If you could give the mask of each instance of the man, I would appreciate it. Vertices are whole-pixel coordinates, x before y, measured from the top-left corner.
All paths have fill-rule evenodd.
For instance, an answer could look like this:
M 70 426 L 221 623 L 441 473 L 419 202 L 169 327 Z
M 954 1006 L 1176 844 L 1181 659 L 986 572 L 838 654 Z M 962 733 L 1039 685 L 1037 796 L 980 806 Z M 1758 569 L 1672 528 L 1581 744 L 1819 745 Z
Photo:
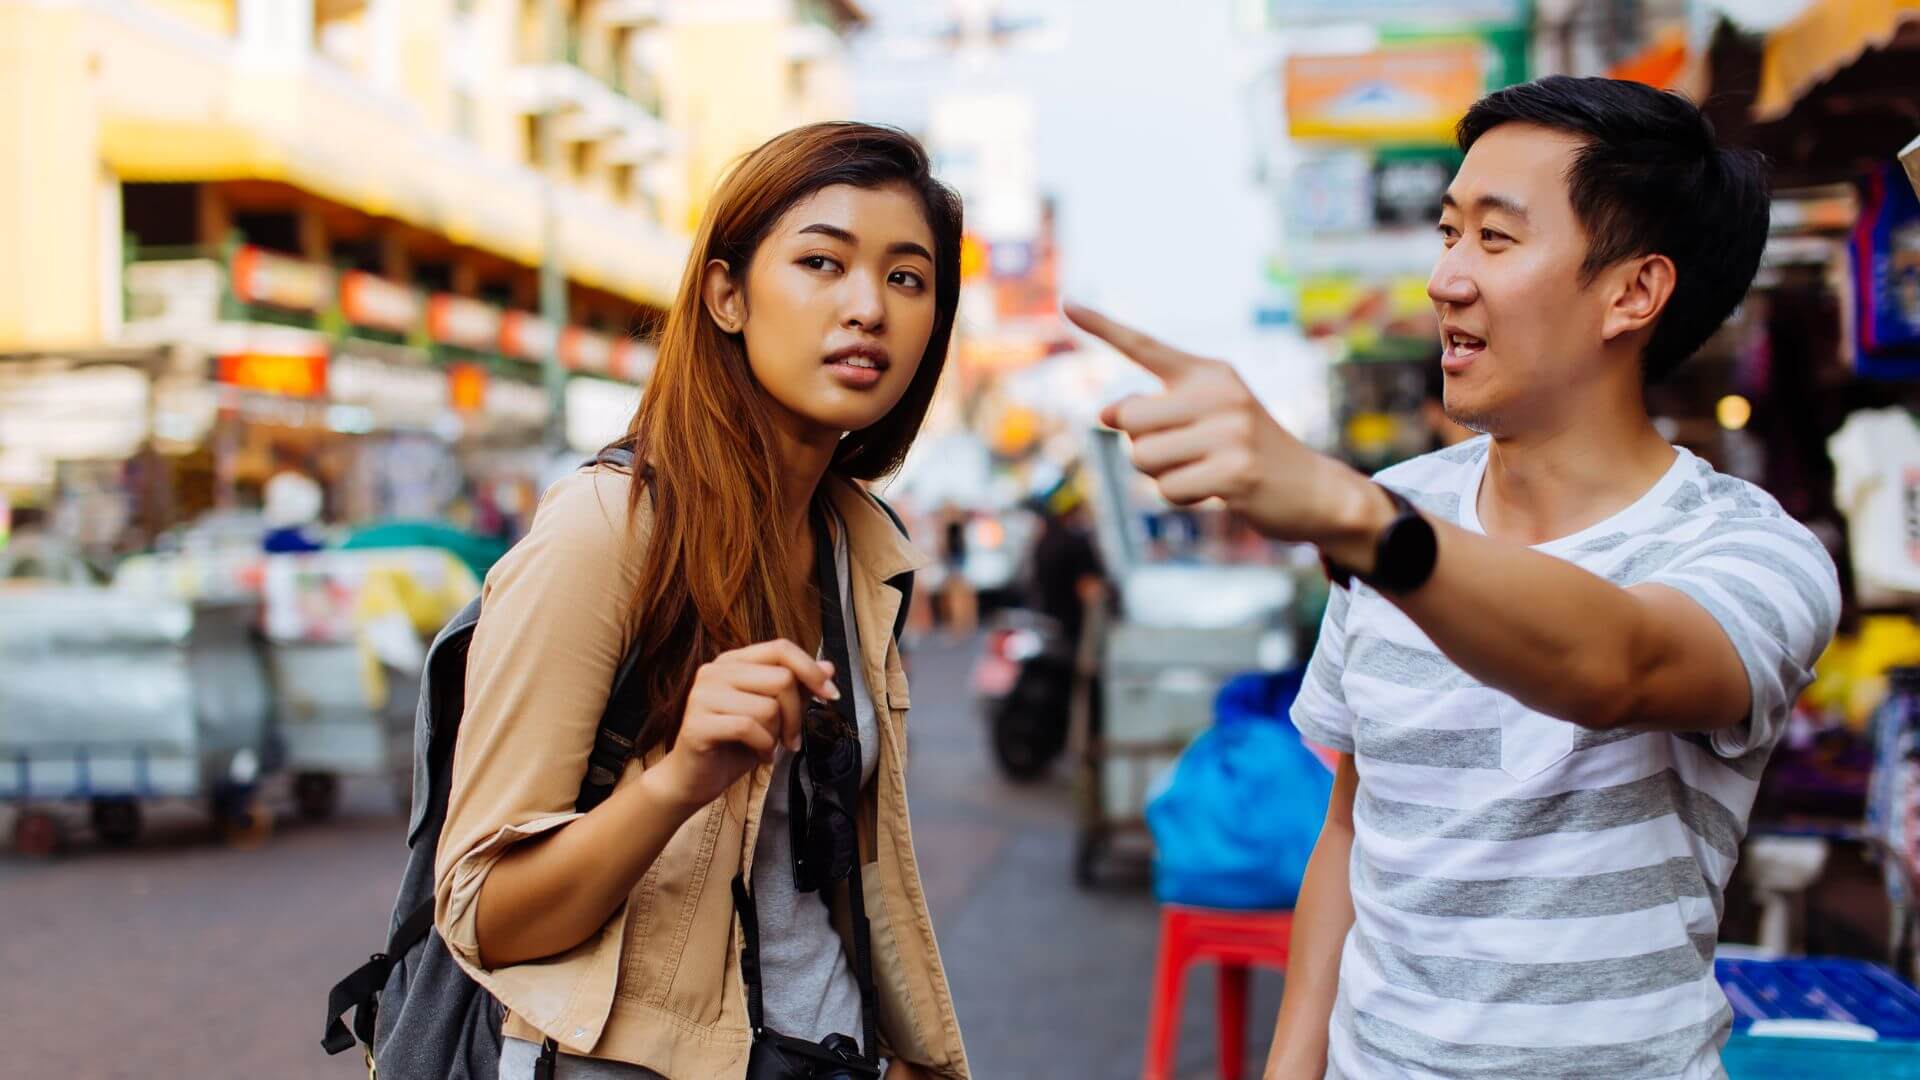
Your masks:
M 1103 419 L 1133 436 L 1133 460 L 1176 503 L 1219 497 L 1273 536 L 1316 543 L 1347 587 L 1335 590 L 1294 716 L 1305 736 L 1341 751 L 1332 803 L 1302 890 L 1268 1077 L 1716 1077 L 1731 1014 L 1711 970 L 1719 915 L 1762 767 L 1835 624 L 1839 588 L 1827 553 L 1766 494 L 1665 443 L 1647 418 L 1641 382 L 1662 377 L 1698 349 L 1750 286 L 1767 229 L 1768 198 L 1759 160 L 1716 144 L 1706 120 L 1685 100 L 1631 83 L 1558 77 L 1503 90 L 1477 103 L 1458 128 L 1466 158 L 1446 197 L 1430 291 L 1442 328 L 1446 411 L 1485 436 L 1386 470 L 1377 484 L 1303 446 L 1266 415 L 1227 366 L 1184 354 L 1079 308 L 1069 315 L 1164 379 L 1165 393 L 1117 402 Z
M 1041 531 L 1033 547 L 1029 602 L 1034 610 L 1058 620 L 1069 642 L 1079 642 L 1088 605 L 1103 602 L 1105 591 L 1102 563 L 1095 546 L 1083 496 L 1074 480 L 1063 480 L 1040 501 Z

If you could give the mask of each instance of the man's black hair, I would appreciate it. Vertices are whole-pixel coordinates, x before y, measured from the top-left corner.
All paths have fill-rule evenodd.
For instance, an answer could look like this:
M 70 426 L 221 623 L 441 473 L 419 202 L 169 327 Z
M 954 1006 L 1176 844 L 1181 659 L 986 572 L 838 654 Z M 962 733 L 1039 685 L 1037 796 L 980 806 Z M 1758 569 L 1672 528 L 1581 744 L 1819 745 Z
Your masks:
M 1650 382 L 1661 380 L 1700 348 L 1745 296 L 1757 269 L 1769 226 L 1769 192 L 1764 160 L 1754 151 L 1720 145 L 1707 118 L 1686 98 L 1637 83 L 1611 79 L 1552 76 L 1496 91 L 1474 104 L 1457 127 L 1457 143 L 1464 153 L 1487 131 L 1506 123 L 1528 123 L 1568 133 L 1585 140 L 1566 175 L 1572 207 L 1590 239 L 1582 271 L 1588 283 L 1603 269 L 1629 257 L 1661 253 L 1673 262 L 1678 280 L 1642 356 L 1643 377 Z

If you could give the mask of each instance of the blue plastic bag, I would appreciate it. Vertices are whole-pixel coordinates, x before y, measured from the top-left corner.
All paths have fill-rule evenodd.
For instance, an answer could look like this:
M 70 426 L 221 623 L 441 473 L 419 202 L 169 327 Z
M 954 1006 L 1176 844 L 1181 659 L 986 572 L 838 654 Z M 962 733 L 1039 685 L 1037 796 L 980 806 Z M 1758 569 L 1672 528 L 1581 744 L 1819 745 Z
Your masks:
M 1293 907 L 1325 816 L 1334 777 L 1304 744 L 1286 715 L 1300 687 L 1300 671 L 1237 676 L 1223 687 L 1215 700 L 1215 723 L 1183 752 L 1165 785 L 1147 804 L 1146 819 L 1155 843 L 1155 894 L 1161 902 L 1216 908 L 1273 910 Z

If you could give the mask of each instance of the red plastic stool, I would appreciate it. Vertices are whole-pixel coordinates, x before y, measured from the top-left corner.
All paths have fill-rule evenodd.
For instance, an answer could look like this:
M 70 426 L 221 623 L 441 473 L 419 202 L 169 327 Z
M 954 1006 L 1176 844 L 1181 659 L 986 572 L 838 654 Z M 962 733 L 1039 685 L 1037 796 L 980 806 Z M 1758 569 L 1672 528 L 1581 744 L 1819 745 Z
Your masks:
M 1217 1021 L 1219 1076 L 1225 1080 L 1239 1080 L 1244 1066 L 1248 978 L 1249 967 L 1256 965 L 1284 970 L 1288 962 L 1292 911 L 1237 911 L 1163 905 L 1143 1075 L 1146 1080 L 1170 1080 L 1182 999 L 1185 969 L 1196 960 L 1214 960 L 1218 965 L 1218 1004 Z

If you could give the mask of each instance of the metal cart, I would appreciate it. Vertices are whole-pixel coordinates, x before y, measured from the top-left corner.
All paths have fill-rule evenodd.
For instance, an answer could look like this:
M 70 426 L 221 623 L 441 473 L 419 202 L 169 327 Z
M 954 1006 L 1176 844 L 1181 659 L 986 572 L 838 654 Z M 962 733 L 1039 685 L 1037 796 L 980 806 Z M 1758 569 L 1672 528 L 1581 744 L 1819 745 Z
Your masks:
M 13 843 L 18 853 L 43 857 L 61 848 L 68 828 L 64 808 L 85 806 L 98 837 L 111 844 L 132 843 L 142 827 L 143 805 L 157 799 L 203 800 L 229 842 L 258 842 L 271 831 L 271 816 L 255 799 L 258 784 L 279 762 L 265 669 L 253 627 L 258 605 L 239 601 L 186 602 L 89 587 L 48 586 L 0 591 L 0 799 L 15 804 Z
M 1294 662 L 1295 575 L 1285 566 L 1150 563 L 1140 525 L 1144 510 L 1117 432 L 1094 431 L 1088 458 L 1102 555 L 1115 586 L 1117 611 L 1090 611 L 1077 657 L 1069 742 L 1074 767 L 1078 830 L 1073 870 L 1076 883 L 1091 885 L 1119 839 L 1146 838 L 1144 809 L 1157 781 L 1187 744 L 1211 723 L 1214 696 L 1229 678 L 1246 671 L 1278 671 Z

